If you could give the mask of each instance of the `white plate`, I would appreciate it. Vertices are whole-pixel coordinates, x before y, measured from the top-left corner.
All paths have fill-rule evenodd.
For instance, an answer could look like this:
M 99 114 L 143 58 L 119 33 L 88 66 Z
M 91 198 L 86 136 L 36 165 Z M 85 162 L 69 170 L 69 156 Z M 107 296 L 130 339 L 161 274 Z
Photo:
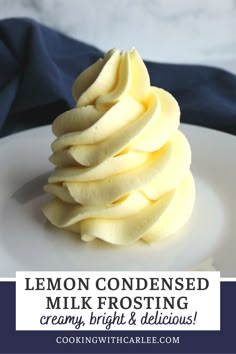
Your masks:
M 168 270 L 191 270 L 199 263 L 209 256 L 213 257 L 216 268 L 221 271 L 222 276 L 236 276 L 236 259 L 235 255 L 236 245 L 236 187 L 236 167 L 235 163 L 236 145 L 236 138 L 228 134 L 200 127 L 182 124 L 181 129 L 186 135 L 190 142 L 193 156 L 192 169 L 196 181 L 197 197 L 193 215 L 188 223 L 179 233 L 168 239 L 151 246 L 141 242 L 127 247 L 112 246 L 99 241 L 88 243 L 81 242 L 78 237 L 68 232 L 54 228 L 46 223 L 41 211 L 41 207 L 48 198 L 41 189 L 53 167 L 47 161 L 50 154 L 50 145 L 53 140 L 50 127 L 38 128 L 13 135 L 0 140 L 0 161 L 1 165 L 0 182 L 1 189 L 0 206 L 0 277 L 13 277 L 17 270 Z

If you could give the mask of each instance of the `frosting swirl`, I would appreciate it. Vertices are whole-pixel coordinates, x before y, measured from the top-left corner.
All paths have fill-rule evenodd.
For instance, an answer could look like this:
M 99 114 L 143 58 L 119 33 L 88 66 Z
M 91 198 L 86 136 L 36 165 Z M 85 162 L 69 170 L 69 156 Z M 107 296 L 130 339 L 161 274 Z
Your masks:
M 152 242 L 172 234 L 188 220 L 192 212 L 195 196 L 194 182 L 190 171 L 191 153 L 188 141 L 178 129 L 180 118 L 179 106 L 171 94 L 162 89 L 151 86 L 147 70 L 137 51 L 133 49 L 129 52 L 121 52 L 113 48 L 105 56 L 79 75 L 73 86 L 73 96 L 76 102 L 75 108 L 64 113 L 55 119 L 52 129 L 57 139 L 52 143 L 52 153 L 50 160 L 56 167 L 43 190 L 56 197 L 43 207 L 43 211 L 48 220 L 57 227 L 68 229 L 81 235 L 82 240 L 89 241 L 98 238 L 110 243 L 122 245 L 131 243 L 139 239 Z

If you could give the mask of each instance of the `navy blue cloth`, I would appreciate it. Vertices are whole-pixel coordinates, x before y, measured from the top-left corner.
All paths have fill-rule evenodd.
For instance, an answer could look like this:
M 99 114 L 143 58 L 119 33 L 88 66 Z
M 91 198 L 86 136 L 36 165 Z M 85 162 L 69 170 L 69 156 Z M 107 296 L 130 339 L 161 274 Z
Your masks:
M 85 43 L 74 40 L 29 19 L 9 19 L 0 21 L 0 137 L 22 130 L 42 125 L 50 124 L 57 115 L 74 106 L 71 94 L 71 85 L 80 72 L 90 65 L 103 54 L 100 50 Z M 146 62 L 153 85 L 161 87 L 171 92 L 179 102 L 181 110 L 181 121 L 204 126 L 231 133 L 236 135 L 236 76 L 220 69 L 193 65 L 181 65 Z

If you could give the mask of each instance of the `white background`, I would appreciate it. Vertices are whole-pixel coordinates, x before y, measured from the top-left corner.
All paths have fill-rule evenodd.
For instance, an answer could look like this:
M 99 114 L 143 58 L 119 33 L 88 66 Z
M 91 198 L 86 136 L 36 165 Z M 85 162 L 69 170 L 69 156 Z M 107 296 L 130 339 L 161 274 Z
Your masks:
M 80 329 L 85 330 L 105 330 L 105 325 L 101 323 L 97 325 L 91 326 L 89 322 L 91 312 L 97 315 L 108 315 L 113 316 L 115 311 L 119 314 L 124 313 L 127 320 L 125 325 L 112 325 L 110 330 L 220 330 L 220 272 L 76 272 L 16 272 L 16 330 L 76 330 L 72 324 L 62 325 L 52 325 L 42 326 L 40 323 L 40 317 L 49 315 L 54 316 L 78 316 L 82 315 L 85 320 L 85 326 Z M 155 307 L 149 310 L 145 308 L 135 310 L 131 309 L 113 309 L 109 310 L 107 305 L 101 310 L 97 310 L 97 296 L 107 297 L 111 296 L 120 298 L 128 296 L 132 298 L 138 296 L 153 297 L 157 296 L 178 297 L 186 296 L 188 300 L 188 305 L 187 309 L 162 309 L 158 310 L 165 315 L 189 316 L 194 315 L 197 310 L 197 316 L 196 323 L 192 325 L 140 325 L 140 318 L 148 311 L 150 315 L 155 315 L 156 311 Z M 149 290 L 148 287 L 143 290 L 123 290 L 120 288 L 114 291 L 107 289 L 103 291 L 97 290 L 95 285 L 96 281 L 99 277 L 114 278 L 147 278 L 167 278 L 188 277 L 192 278 L 197 277 L 209 279 L 209 288 L 201 291 L 191 290 Z M 71 290 L 25 290 L 26 286 L 26 282 L 25 278 L 31 278 L 30 287 L 35 286 L 36 282 L 35 277 L 44 278 L 51 277 L 55 279 L 58 277 L 63 279 L 70 278 L 90 278 L 89 289 Z M 90 304 L 92 309 L 73 310 L 68 309 L 64 310 L 58 309 L 45 310 L 47 306 L 46 297 L 50 295 L 54 300 L 56 296 L 62 296 L 92 297 Z M 132 311 L 136 311 L 136 325 L 131 326 L 127 323 L 130 317 Z
M 236 33 L 235 29 L 236 15 L 236 0 L 128 0 L 10 0 L 0 0 L 0 18 L 24 16 L 31 17 L 62 32 L 80 40 L 93 44 L 106 51 L 112 47 L 118 47 L 124 50 L 133 46 L 137 48 L 143 58 L 155 61 L 169 62 L 198 63 L 222 67 L 236 73 Z

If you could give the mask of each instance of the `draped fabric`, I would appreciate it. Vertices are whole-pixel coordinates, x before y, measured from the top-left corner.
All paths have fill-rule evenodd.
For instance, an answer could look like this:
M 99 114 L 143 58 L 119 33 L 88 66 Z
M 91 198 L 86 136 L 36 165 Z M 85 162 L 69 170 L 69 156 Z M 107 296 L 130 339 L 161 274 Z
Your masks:
M 102 51 L 86 43 L 72 39 L 68 37 L 29 19 L 8 19 L 0 21 L 0 136 L 2 137 L 18 131 L 52 123 L 55 117 L 66 110 L 72 108 L 74 104 L 71 93 L 71 86 L 78 74 L 103 55 Z M 236 76 L 221 69 L 196 65 L 166 64 L 146 61 L 152 84 L 165 89 L 172 93 L 178 101 L 181 111 L 181 122 L 204 126 L 234 134 L 236 134 Z

